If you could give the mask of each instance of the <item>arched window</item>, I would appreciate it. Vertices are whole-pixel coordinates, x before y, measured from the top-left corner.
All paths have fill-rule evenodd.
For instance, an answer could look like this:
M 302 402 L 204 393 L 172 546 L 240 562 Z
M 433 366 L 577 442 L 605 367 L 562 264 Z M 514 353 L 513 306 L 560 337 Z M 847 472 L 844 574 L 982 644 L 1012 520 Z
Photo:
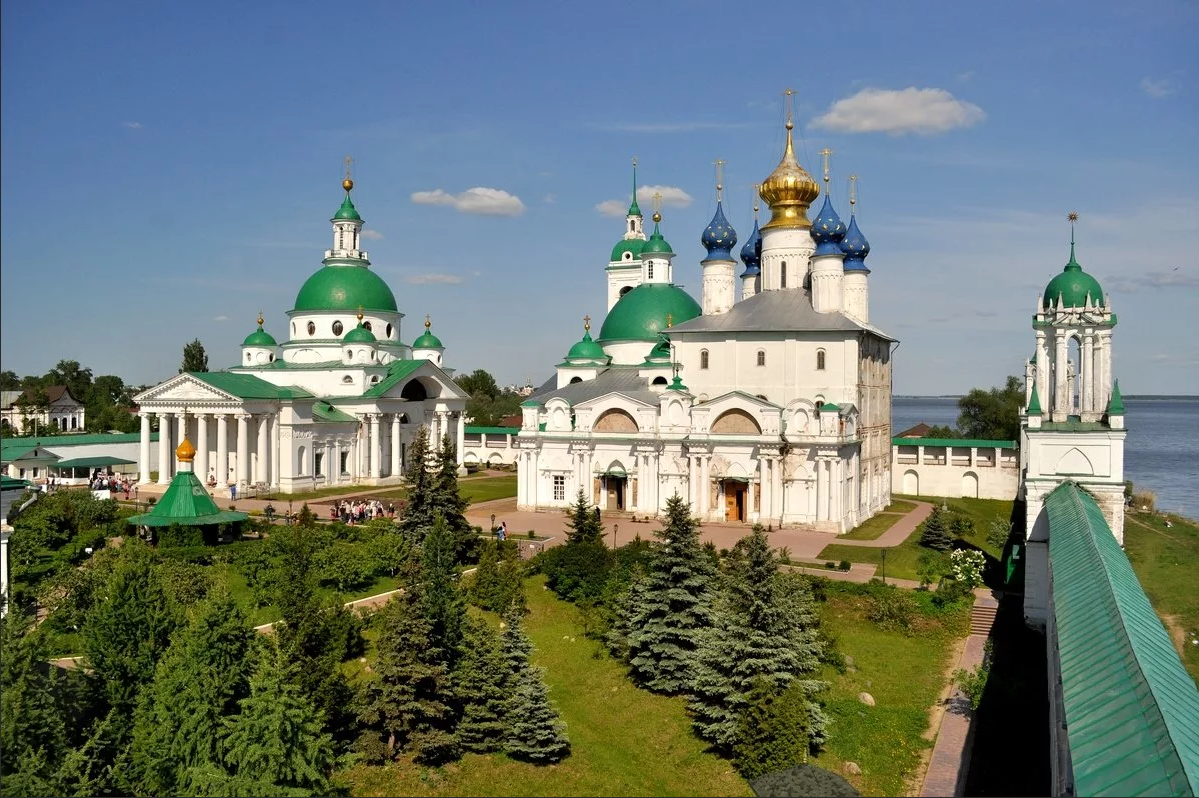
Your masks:
M 276 356 L 272 353 L 268 355 L 268 362 L 273 362 Z
M 386 337 L 390 339 L 392 335 L 393 327 L 389 322 L 386 326 Z
M 652 261 L 647 264 L 647 279 L 653 279 L 654 268 Z
M 632 290 L 633 286 L 625 286 L 620 290 L 619 295 L 623 297 L 626 294 L 631 290 Z
M 351 375 L 345 375 L 342 379 L 343 384 L 351 384 L 353 380 Z
M 787 282 L 786 261 L 782 261 L 780 271 L 780 288 L 787 288 Z
M 705 370 L 709 368 L 709 351 L 705 349 L 700 351 L 700 369 Z
M 758 349 L 756 357 L 757 366 L 762 367 L 766 366 L 766 354 L 764 350 Z
M 816 370 L 825 370 L 826 354 L 824 349 L 818 349 L 816 355 Z
M 569 384 L 573 384 L 580 383 L 582 382 L 582 378 L 578 376 L 574 376 L 576 377 L 572 377 Z
M 374 361 L 376 353 L 374 350 L 370 350 L 369 354 L 369 358 Z
M 334 335 L 340 337 L 344 329 L 342 322 L 338 320 L 333 322 L 332 327 L 332 331 Z
M 307 451 L 305 446 L 302 445 L 298 447 L 297 454 L 297 476 L 304 476 L 306 469 Z
M 660 376 L 653 379 L 652 384 L 655 385 L 659 385 L 664 386 L 668 384 L 666 378 L 662 376 Z
M 362 322 L 364 328 L 369 331 L 373 331 L 372 325 L 370 321 L 369 320 L 367 321 L 363 321 L 363 324 Z
M 252 356 L 250 352 L 246 352 L 245 357 L 247 364 L 251 364 L 252 362 Z
M 297 331 L 296 324 L 294 321 L 291 324 L 292 335 L 295 336 Z
M 629 222 L 629 231 L 634 233 L 635 229 L 635 223 L 632 219 Z
M 309 321 L 307 325 L 307 331 L 310 336 L 314 336 L 316 332 L 316 326 L 313 321 Z
M 632 253 L 628 251 L 625 251 L 622 256 L 624 260 L 632 260 Z

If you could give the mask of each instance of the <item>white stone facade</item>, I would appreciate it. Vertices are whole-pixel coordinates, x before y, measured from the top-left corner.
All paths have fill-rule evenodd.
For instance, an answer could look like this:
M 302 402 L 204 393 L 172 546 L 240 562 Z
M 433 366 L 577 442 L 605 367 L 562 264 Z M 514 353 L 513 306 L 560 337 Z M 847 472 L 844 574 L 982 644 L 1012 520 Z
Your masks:
M 962 497 L 1012 501 L 1017 497 L 1020 484 L 1020 461 L 1018 452 L 1013 444 L 997 446 L 992 442 L 963 440 L 952 445 L 923 443 L 919 438 L 898 441 L 893 444 L 892 475 L 892 494 L 944 497 Z
M 37 430 L 53 426 L 60 432 L 83 432 L 85 428 L 85 406 L 70 393 L 66 386 L 50 386 L 46 391 L 47 404 L 40 408 L 21 404 L 22 391 L 5 391 L 0 411 L 0 418 L 8 422 L 15 435 L 37 434 Z

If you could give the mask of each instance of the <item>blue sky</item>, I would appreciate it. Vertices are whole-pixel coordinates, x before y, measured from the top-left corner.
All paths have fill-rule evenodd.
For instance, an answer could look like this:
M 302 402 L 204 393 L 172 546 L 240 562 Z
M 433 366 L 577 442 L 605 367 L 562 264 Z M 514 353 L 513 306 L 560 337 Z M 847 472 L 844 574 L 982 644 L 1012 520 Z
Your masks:
M 639 156 L 641 183 L 669 188 L 663 231 L 676 250 L 675 279 L 699 297 L 702 230 L 714 211 L 714 159 L 725 159 L 725 211 L 743 240 L 751 228 L 751 187 L 774 169 L 783 144 L 783 88 L 795 87 L 800 161 L 818 176 L 820 148 L 833 149 L 833 198 L 848 217 L 846 177 L 860 175 L 859 224 L 871 243 L 871 321 L 903 341 L 895 354 L 895 393 L 957 393 L 1019 373 L 1031 352 L 1033 300 L 1068 258 L 1068 210 L 1080 212 L 1078 258 L 1112 296 L 1118 314 L 1114 367 L 1125 393 L 1199 393 L 1199 172 L 1196 155 L 1199 6 L 1185 2 L 841 3 L 836 15 L 815 5 L 759 2 L 559 3 L 59 3 L 4 3 L 0 31 L 1 366 L 22 373 L 42 373 L 63 357 L 144 384 L 175 374 L 185 342 L 199 336 L 214 368 L 233 363 L 260 307 L 280 340 L 295 293 L 328 248 L 344 155 L 354 156 L 355 201 L 366 221 L 372 265 L 393 285 L 410 342 L 428 312 L 455 369 L 488 368 L 502 383 L 544 380 L 581 331 L 581 316 L 605 313 L 604 265 L 623 223 L 602 213 L 606 201 L 628 202 L 630 157 Z

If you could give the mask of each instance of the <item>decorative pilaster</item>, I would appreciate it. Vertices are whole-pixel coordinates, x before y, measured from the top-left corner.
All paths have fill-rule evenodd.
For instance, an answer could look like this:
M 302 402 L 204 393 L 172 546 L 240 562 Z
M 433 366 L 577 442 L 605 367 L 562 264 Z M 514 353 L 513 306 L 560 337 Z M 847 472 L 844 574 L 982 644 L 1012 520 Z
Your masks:
M 270 439 L 269 454 L 269 485 L 278 487 L 279 483 L 281 460 L 281 448 L 280 417 L 279 412 L 268 414 Z

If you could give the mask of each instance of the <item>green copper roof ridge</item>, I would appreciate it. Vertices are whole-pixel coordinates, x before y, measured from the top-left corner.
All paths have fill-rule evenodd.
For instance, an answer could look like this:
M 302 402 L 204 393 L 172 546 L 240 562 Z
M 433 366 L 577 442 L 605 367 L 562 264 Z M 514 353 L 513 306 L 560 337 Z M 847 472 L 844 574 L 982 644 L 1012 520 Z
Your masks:
M 628 213 L 627 215 L 640 217 L 642 215 L 637 200 L 637 188 L 636 167 L 636 163 L 634 162 L 632 174 L 632 198 Z
M 345 197 L 341 205 L 333 218 L 335 220 L 348 220 L 361 221 L 361 218 L 352 202 L 350 192 L 346 191 Z
M 1125 411 L 1125 407 L 1119 387 L 1118 379 L 1116 379 L 1113 384 L 1112 394 L 1107 407 L 1106 411 L 1109 416 L 1116 415 L 1124 415 Z
M 1037 382 L 1034 380 L 1031 393 L 1031 397 L 1026 409 L 1026 415 L 1041 415 L 1043 411 L 1040 406 Z
M 1070 255 L 1069 260 L 1064 269 L 1064 271 L 1081 271 L 1082 269 L 1081 265 L 1077 262 L 1075 251 L 1075 244 L 1072 239 L 1070 249 Z
M 676 372 L 671 383 L 668 387 L 668 390 L 681 391 L 690 391 L 682 382 L 678 374 Z

